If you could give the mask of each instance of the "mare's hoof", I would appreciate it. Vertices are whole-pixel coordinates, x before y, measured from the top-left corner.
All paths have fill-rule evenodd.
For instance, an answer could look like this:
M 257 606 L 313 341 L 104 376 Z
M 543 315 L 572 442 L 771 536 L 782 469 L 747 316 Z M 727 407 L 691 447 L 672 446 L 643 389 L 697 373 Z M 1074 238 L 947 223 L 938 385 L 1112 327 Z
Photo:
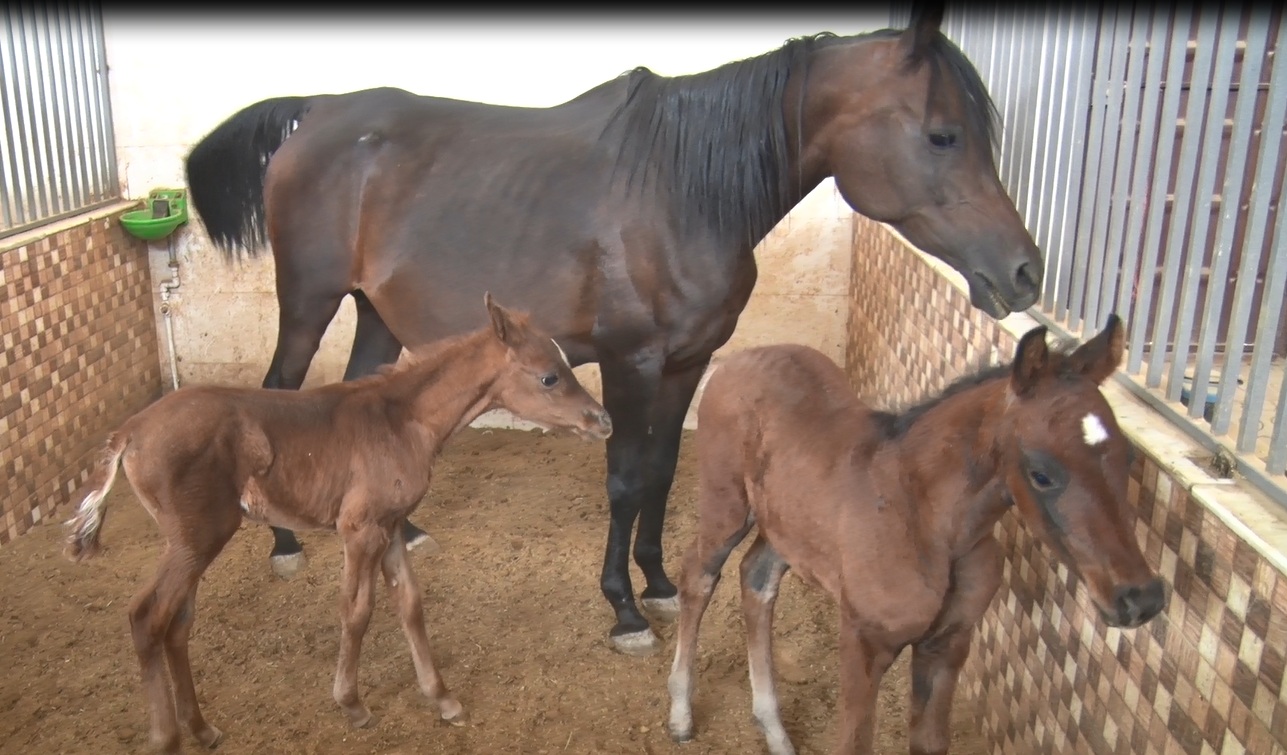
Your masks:
M 679 614 L 679 599 L 676 595 L 665 598 L 641 598 L 641 606 L 643 611 L 655 619 L 669 623 L 675 620 Z
M 195 734 L 196 738 L 202 746 L 208 749 L 215 749 L 222 742 L 223 734 L 218 728 L 207 724 L 205 730 Z
M 284 555 L 273 555 L 270 559 L 271 567 L 275 575 L 284 580 L 289 580 L 295 576 L 303 569 L 308 561 L 302 551 L 297 553 Z
M 629 656 L 642 657 L 654 655 L 661 649 L 661 642 L 649 627 L 639 631 L 623 634 L 610 636 L 611 644 L 616 651 Z
M 405 546 L 407 551 L 411 551 L 420 548 L 428 555 L 434 555 L 440 553 L 442 549 L 438 542 L 426 532 L 421 531 L 407 541 Z

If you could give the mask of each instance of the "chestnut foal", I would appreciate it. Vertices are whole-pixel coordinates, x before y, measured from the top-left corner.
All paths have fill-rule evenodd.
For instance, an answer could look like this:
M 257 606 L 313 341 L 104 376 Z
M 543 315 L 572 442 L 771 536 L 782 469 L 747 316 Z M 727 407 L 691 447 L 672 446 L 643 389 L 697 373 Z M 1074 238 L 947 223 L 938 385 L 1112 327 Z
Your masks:
M 121 464 L 139 500 L 156 521 L 166 542 L 156 577 L 134 598 L 128 614 L 150 711 L 152 743 L 167 753 L 179 751 L 179 718 L 207 748 L 218 744 L 222 733 L 204 720 L 199 710 L 187 652 L 199 578 L 238 529 L 242 519 L 291 528 L 333 529 L 342 537 L 344 554 L 340 649 L 333 696 L 357 727 L 372 720 L 356 686 L 359 649 L 371 615 L 377 573 L 382 572 L 409 644 L 420 687 L 447 721 L 463 714 L 433 665 L 425 628 L 421 594 L 408 559 L 399 524 L 420 503 L 429 486 L 433 462 L 451 435 L 486 410 L 499 407 L 548 428 L 571 430 L 586 438 L 603 439 L 612 433 L 609 416 L 578 382 L 556 342 L 529 325 L 526 315 L 509 311 L 485 297 L 491 326 L 430 345 L 403 363 L 367 378 L 300 391 L 190 386 L 168 394 L 130 419 L 108 439 L 101 462 L 75 500 L 80 508 L 69 524 L 68 556 L 79 561 L 97 552 L 105 498 Z
M 1104 331 L 1068 355 L 1049 350 L 1040 326 L 1021 338 L 1013 365 L 988 370 L 958 382 L 937 398 L 900 416 L 874 411 L 856 398 L 843 372 L 827 357 L 803 346 L 770 346 L 736 354 L 720 365 L 709 381 L 698 414 L 699 532 L 683 563 L 677 648 L 669 681 L 671 737 L 681 742 L 692 738 L 692 675 L 699 624 L 731 550 L 758 524 L 758 535 L 741 561 L 741 593 L 748 640 L 753 713 L 775 755 L 795 752 L 779 716 L 772 677 L 770 624 L 780 581 L 788 568 L 832 594 L 840 608 L 840 753 L 871 753 L 876 693 L 883 674 L 905 646 L 913 647 L 909 750 L 916 754 L 947 752 L 951 700 L 974 630 L 1001 583 L 1001 552 L 992 534 L 995 522 L 1010 508 L 1088 586 L 1091 599 L 1107 624 L 1138 627 L 1164 609 L 1163 585 L 1146 564 L 1134 535 L 1134 515 L 1126 499 L 1131 450 L 1098 386 L 1117 369 L 1124 349 L 1121 322 L 1112 315 Z

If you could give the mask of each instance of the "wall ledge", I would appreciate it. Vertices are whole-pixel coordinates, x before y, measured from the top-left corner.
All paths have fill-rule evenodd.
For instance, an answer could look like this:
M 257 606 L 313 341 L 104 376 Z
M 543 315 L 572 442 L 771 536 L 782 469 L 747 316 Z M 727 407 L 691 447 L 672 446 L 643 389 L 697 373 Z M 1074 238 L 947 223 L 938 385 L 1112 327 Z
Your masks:
M 138 206 L 138 200 L 120 200 L 29 229 L 8 237 L 0 238 L 0 254 L 28 245 L 39 240 L 94 221 L 112 216 Z

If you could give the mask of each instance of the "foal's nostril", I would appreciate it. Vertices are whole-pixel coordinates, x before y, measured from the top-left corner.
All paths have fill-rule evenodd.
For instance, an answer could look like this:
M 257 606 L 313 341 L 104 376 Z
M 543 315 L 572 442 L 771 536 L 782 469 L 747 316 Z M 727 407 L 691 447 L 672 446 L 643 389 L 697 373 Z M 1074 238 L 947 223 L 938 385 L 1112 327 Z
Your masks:
M 1126 586 L 1117 588 L 1114 602 L 1117 613 L 1117 618 L 1120 625 L 1129 627 L 1138 626 L 1149 621 L 1165 608 L 1165 593 L 1162 581 L 1156 578 L 1142 586 Z
M 612 424 L 610 416 L 606 411 L 586 411 L 586 417 L 597 422 L 607 438 L 612 433 Z

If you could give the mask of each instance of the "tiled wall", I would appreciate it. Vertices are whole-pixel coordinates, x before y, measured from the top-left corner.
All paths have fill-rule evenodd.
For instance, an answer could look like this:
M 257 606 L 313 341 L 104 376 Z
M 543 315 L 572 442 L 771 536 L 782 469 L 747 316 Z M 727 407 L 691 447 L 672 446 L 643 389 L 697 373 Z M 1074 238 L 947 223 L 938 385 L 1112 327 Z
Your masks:
M 0 508 L 0 546 L 21 534 L 65 502 L 84 479 L 98 445 L 117 424 L 161 395 L 161 379 L 146 244 L 125 234 L 116 218 L 126 206 L 117 206 L 55 224 L 40 231 L 0 240 L 0 330 L 3 340 L 3 360 L 0 364 L 0 464 L 4 477 Z
M 1009 514 L 996 527 L 1007 555 L 1004 583 L 976 636 L 956 704 L 972 706 L 995 753 L 1106 753 L 1144 755 L 1183 753 L 1287 753 L 1287 588 L 1286 559 L 1219 501 L 1241 497 L 1230 484 L 1190 484 L 1152 443 L 1145 443 L 1132 470 L 1131 498 L 1139 513 L 1136 532 L 1148 561 L 1166 580 L 1170 594 L 1168 611 L 1140 630 L 1113 630 L 1100 621 L 1083 587 Z M 859 394 L 881 405 L 894 408 L 920 399 L 981 362 L 1010 360 L 1017 340 L 1011 330 L 970 307 L 967 296 L 931 265 L 881 226 L 855 216 L 846 367 Z M 1128 418 L 1109 395 L 1128 433 L 1149 421 L 1142 414 Z

